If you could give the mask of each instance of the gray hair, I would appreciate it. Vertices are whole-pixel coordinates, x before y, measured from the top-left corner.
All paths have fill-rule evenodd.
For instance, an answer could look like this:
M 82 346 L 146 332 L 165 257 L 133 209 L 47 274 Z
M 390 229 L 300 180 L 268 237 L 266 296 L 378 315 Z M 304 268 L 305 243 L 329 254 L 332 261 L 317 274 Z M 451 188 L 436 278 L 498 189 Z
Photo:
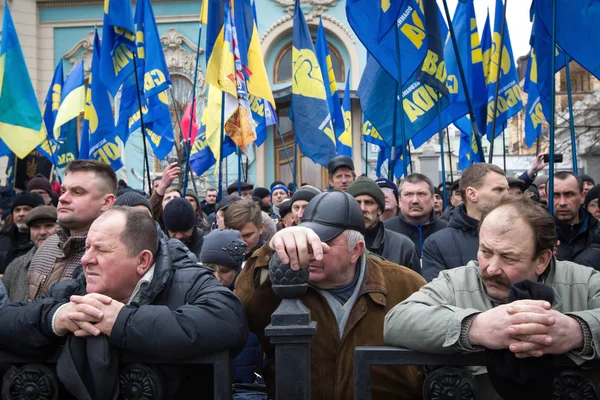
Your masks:
M 347 251 L 352 251 L 358 243 L 362 241 L 363 243 L 365 240 L 363 234 L 355 230 L 345 230 L 344 232 L 347 242 Z

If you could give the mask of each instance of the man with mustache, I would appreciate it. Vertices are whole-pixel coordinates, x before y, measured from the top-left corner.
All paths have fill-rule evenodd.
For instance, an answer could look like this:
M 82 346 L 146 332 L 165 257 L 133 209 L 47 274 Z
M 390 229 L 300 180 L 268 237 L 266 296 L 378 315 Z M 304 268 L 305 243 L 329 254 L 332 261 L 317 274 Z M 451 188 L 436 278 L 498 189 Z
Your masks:
M 432 234 L 446 227 L 446 222 L 437 219 L 433 210 L 433 201 L 434 187 L 431 181 L 426 175 L 415 173 L 407 176 L 400 184 L 400 214 L 396 217 L 384 222 L 385 228 L 404 235 L 413 241 L 418 256 L 421 257 L 424 242 Z
M 389 312 L 385 319 L 384 334 L 386 344 L 404 347 L 419 351 L 440 354 L 480 351 L 486 349 L 511 351 L 517 358 L 538 357 L 547 354 L 566 354 L 577 363 L 600 358 L 598 347 L 600 340 L 600 273 L 591 268 L 554 258 L 553 251 L 557 240 L 555 220 L 542 208 L 524 197 L 506 200 L 482 218 L 477 261 L 471 261 L 465 266 L 443 271 L 438 277 Z M 550 286 L 554 294 L 554 303 L 537 300 L 519 300 L 507 304 L 510 285 L 523 280 L 529 280 Z M 480 387 L 485 386 L 487 375 L 476 375 Z M 475 374 L 485 374 L 485 370 L 481 368 Z M 481 398 L 496 398 L 482 393 Z
M 404 236 L 385 228 L 383 223 L 380 219 L 386 204 L 385 197 L 382 190 L 377 183 L 366 177 L 360 177 L 348 187 L 347 192 L 355 198 L 361 208 L 365 224 L 365 238 L 366 248 L 373 253 L 381 256 L 390 262 L 410 268 L 416 272 L 421 273 L 420 263 L 413 244 L 411 240 Z
M 478 231 L 479 223 L 482 214 L 494 208 L 504 197 L 508 196 L 508 183 L 503 170 L 493 164 L 481 163 L 476 163 L 469 166 L 464 172 L 460 180 L 459 189 L 464 202 L 456 207 L 452 213 L 448 227 L 432 235 L 425 242 L 423 249 L 422 261 L 423 275 L 426 280 L 430 281 L 437 277 L 440 271 L 465 265 L 470 261 L 476 259 L 478 247 Z

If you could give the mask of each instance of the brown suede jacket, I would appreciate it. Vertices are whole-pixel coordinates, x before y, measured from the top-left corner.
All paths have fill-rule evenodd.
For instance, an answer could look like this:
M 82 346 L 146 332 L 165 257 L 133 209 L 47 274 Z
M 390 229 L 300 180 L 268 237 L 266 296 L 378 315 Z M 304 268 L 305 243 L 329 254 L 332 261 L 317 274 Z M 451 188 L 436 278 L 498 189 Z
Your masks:
M 377 256 L 366 252 L 366 272 L 356 301 L 350 315 L 341 340 L 339 335 L 337 321 L 327 302 L 317 289 L 311 286 L 299 300 L 310 310 L 312 320 L 317 321 L 317 329 L 311 345 L 311 399 L 316 400 L 347 400 L 354 399 L 354 350 L 356 346 L 384 346 L 383 331 L 384 318 L 388 311 L 415 292 L 426 283 L 420 275 L 409 269 L 389 262 Z M 274 349 L 268 338 L 264 336 L 264 328 L 270 323 L 271 315 L 282 300 L 273 293 L 267 272 L 272 253 L 267 243 L 250 257 L 236 281 L 234 293 L 238 295 L 246 306 L 249 329 L 258 336 L 267 355 L 271 359 L 270 370 L 265 372 L 265 378 L 271 393 L 274 385 Z M 373 399 L 419 399 L 422 395 L 423 374 L 422 369 L 415 367 L 400 367 L 378 366 L 372 368 Z

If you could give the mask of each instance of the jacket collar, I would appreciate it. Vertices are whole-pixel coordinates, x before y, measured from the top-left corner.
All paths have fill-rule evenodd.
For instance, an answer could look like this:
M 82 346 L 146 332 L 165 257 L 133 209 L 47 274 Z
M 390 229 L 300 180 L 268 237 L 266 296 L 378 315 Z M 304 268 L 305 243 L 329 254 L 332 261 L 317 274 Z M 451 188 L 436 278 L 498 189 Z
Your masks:
M 365 232 L 365 238 L 366 242 L 370 242 L 369 251 L 375 253 L 380 254 L 380 249 L 383 249 L 385 238 L 385 231 L 384 224 L 380 221 L 378 221 L 375 227 Z
M 420 224 L 415 224 L 407 220 L 406 219 L 400 210 L 398 214 L 399 221 L 400 221 L 405 224 L 412 227 L 425 227 L 431 225 L 436 221 L 435 214 L 434 210 L 432 210 L 427 220 L 424 222 Z
M 83 250 L 85 248 L 85 244 L 87 236 L 87 234 L 84 236 L 71 236 L 69 231 L 65 226 L 59 225 L 56 230 L 56 234 L 59 240 L 59 246 L 64 253 L 68 253 L 70 248 L 72 247 L 75 249 Z
M 467 231 L 472 231 L 477 232 L 479 224 L 479 221 L 467 215 L 466 205 L 464 203 L 456 207 L 452 213 L 448 226 L 453 228 L 460 229 Z

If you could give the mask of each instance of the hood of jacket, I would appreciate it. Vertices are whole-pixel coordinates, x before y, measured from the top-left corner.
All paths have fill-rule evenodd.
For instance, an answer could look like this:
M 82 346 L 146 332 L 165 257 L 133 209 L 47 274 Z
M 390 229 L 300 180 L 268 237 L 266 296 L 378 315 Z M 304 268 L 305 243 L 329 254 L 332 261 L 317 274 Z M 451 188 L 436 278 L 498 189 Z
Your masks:
M 458 206 L 453 210 L 448 226 L 449 227 L 466 231 L 470 231 L 476 234 L 478 230 L 479 225 L 479 221 L 467 215 L 466 204 L 462 204 Z

